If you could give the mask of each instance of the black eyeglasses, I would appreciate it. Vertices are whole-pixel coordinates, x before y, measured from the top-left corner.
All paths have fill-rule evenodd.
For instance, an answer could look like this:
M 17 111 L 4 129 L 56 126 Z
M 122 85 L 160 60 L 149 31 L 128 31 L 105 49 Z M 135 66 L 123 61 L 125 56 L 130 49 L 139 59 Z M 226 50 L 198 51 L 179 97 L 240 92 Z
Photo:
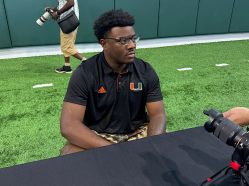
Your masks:
M 110 39 L 114 40 L 119 43 L 123 45 L 128 45 L 128 44 L 131 40 L 135 45 L 139 40 L 140 39 L 137 35 L 133 35 L 133 36 L 126 37 L 114 38 L 103 38 L 106 39 Z

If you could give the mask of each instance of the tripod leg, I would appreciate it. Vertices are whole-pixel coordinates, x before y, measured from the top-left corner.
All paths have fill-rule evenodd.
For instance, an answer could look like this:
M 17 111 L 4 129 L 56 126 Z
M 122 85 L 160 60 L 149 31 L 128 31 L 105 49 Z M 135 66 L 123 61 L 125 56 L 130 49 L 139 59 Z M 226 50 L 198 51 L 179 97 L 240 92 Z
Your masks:
M 243 171 L 240 172 L 241 176 L 241 181 L 240 183 L 242 186 L 246 185 L 244 186 L 248 186 L 249 184 L 249 179 L 245 172 Z
M 219 171 L 210 177 L 208 178 L 199 185 L 202 186 L 208 186 L 213 184 L 213 182 L 219 180 L 219 178 L 220 178 L 228 173 L 228 171 L 232 168 L 228 166 L 227 166 L 223 168 Z

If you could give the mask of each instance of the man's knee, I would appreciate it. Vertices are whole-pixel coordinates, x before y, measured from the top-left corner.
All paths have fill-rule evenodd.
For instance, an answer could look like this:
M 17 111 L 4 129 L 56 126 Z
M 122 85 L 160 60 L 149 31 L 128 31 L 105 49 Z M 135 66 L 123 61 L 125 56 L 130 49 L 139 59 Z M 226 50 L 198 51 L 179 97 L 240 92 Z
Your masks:
M 68 142 L 67 142 L 64 147 L 60 150 L 60 155 L 62 155 L 60 156 L 65 155 L 78 152 L 86 150 L 82 148 L 72 144 Z

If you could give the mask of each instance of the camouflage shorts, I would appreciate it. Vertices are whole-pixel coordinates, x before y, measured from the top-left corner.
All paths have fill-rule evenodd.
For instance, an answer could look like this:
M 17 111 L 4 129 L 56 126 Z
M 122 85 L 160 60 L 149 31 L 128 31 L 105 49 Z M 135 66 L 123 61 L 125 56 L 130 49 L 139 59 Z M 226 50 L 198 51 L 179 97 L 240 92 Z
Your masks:
M 147 136 L 147 125 L 146 125 L 139 127 L 137 130 L 130 134 L 113 134 L 103 133 L 99 133 L 95 131 L 94 131 L 97 135 L 102 137 L 111 142 L 116 143 L 127 141 L 135 140 L 138 139 L 143 138 Z

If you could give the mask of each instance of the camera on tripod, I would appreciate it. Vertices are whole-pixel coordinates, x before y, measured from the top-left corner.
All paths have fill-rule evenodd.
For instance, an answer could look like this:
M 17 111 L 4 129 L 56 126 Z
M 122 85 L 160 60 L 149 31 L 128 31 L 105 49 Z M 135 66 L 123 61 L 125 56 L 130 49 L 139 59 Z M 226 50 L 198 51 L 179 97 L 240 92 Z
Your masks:
M 249 132 L 244 131 L 242 127 L 234 123 L 230 120 L 223 117 L 223 114 L 213 109 L 208 110 L 203 113 L 209 117 L 209 121 L 205 122 L 204 127 L 208 132 L 212 132 L 215 136 L 228 145 L 233 146 L 235 150 L 232 155 L 230 165 L 222 169 L 218 172 L 200 184 L 203 186 L 212 185 L 217 185 L 214 183 L 223 183 L 223 181 L 228 174 L 231 169 L 234 179 L 238 179 L 241 186 L 249 185 L 249 178 L 247 174 L 249 167 L 249 159 L 248 161 L 249 153 Z
M 45 11 L 43 15 L 39 18 L 38 18 L 36 22 L 39 26 L 43 26 L 45 22 L 49 19 L 50 19 L 51 15 L 51 13 L 54 11 L 52 9 L 47 7 L 47 8 L 44 9 Z

